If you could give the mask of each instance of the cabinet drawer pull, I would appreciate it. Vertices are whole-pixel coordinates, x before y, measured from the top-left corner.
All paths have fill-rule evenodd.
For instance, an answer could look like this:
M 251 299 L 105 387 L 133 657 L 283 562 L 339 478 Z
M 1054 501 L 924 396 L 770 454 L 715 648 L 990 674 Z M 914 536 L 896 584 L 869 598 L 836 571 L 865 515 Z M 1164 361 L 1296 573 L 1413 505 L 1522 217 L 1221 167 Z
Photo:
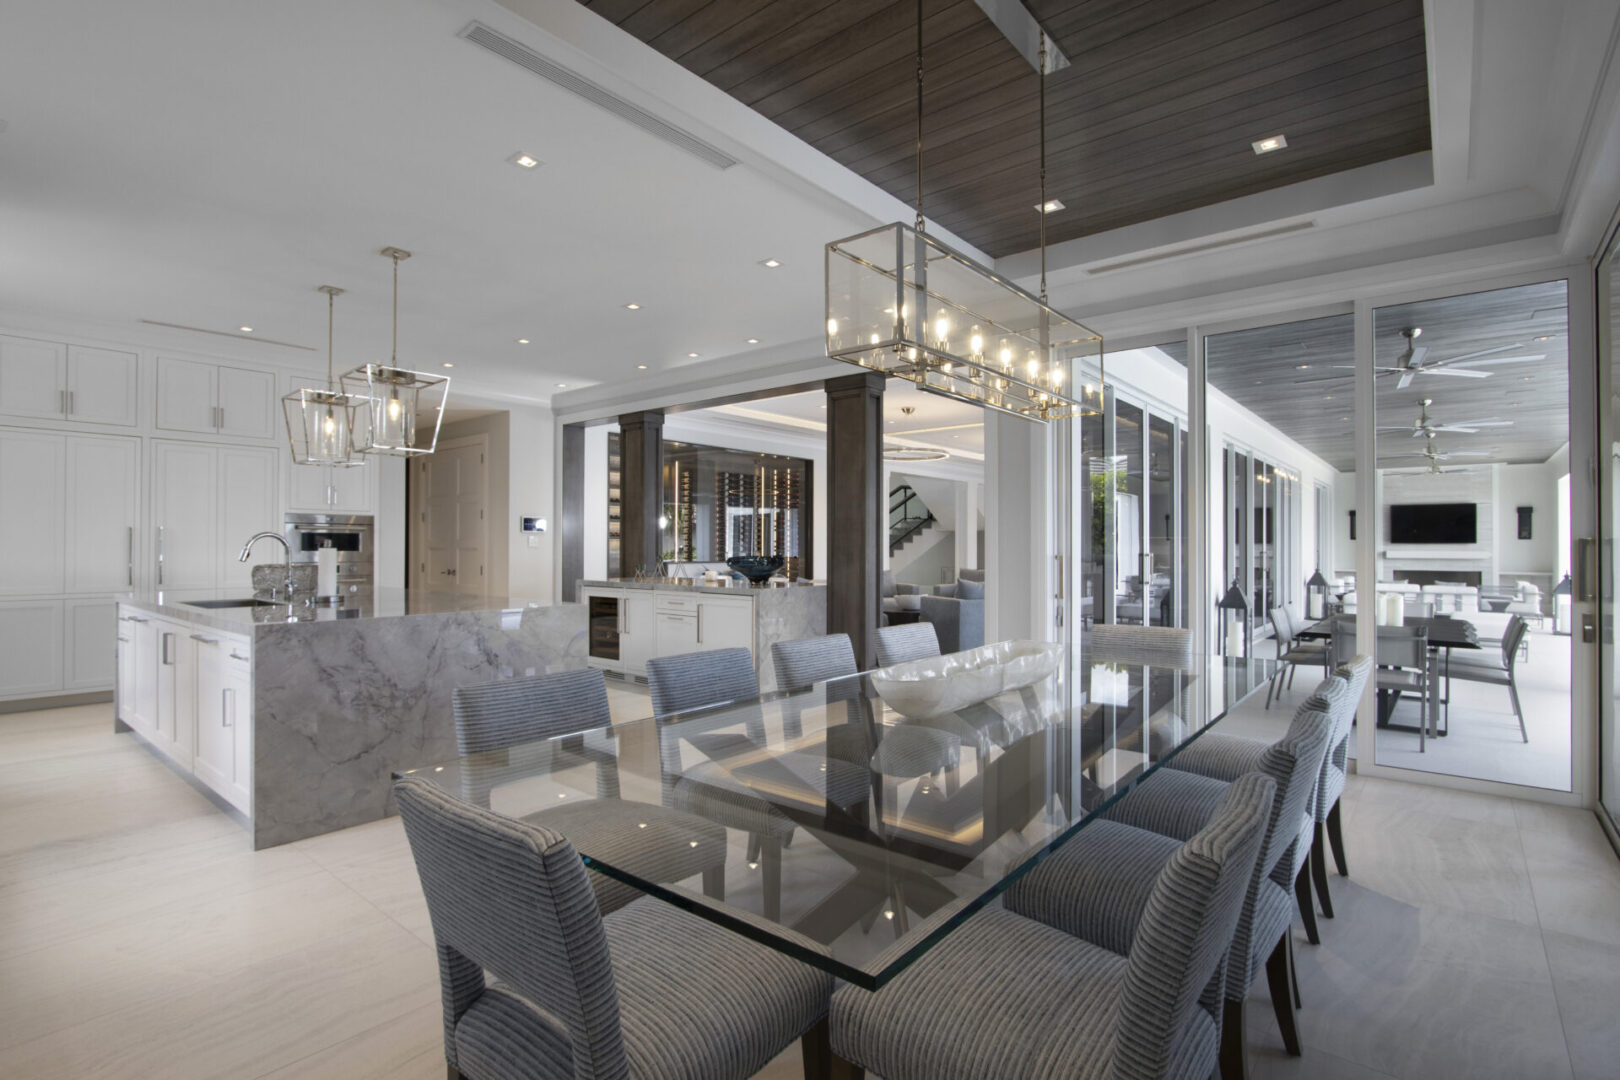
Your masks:
M 189 635 L 192 640 L 205 644 L 212 645 L 217 645 L 220 639 L 209 638 L 196 634 Z
M 125 617 L 127 621 L 139 624 L 145 624 L 150 620 L 134 616 Z
M 223 688 L 221 692 L 222 696 L 221 708 L 222 726 L 227 727 L 233 726 L 231 714 L 231 704 L 230 697 L 233 691 L 229 688 Z
M 125 637 L 119 636 L 117 639 L 118 642 L 123 643 L 129 643 L 130 639 Z
M 229 653 L 229 658 L 242 661 L 249 661 L 250 657 L 245 655 L 241 655 L 233 650 Z

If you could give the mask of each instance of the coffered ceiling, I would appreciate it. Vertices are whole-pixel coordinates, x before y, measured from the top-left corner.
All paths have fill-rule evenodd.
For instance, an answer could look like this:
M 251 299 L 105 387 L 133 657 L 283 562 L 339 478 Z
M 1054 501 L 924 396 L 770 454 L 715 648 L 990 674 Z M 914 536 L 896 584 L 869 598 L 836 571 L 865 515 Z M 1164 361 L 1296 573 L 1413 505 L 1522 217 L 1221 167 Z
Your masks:
M 1073 63 L 1048 81 L 1048 194 L 1067 206 L 1047 219 L 1051 244 L 1430 149 L 1423 0 L 1153 0 L 1029 0 L 1028 6 Z M 911 203 L 916 191 L 915 4 L 912 0 L 810 0 L 792 5 L 761 0 L 581 0 L 584 5 L 885 190 Z M 1036 74 L 973 0 L 925 0 L 924 208 L 930 217 L 994 257 L 1031 249 L 1038 241 L 1038 88 Z M 1281 132 L 1288 148 L 1257 156 L 1250 143 Z

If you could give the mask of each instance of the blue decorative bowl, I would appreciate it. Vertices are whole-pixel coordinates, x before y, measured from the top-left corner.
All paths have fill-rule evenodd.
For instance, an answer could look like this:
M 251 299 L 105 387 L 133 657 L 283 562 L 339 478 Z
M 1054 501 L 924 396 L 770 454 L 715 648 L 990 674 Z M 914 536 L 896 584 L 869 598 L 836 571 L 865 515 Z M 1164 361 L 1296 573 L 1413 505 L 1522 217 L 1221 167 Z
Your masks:
M 782 569 L 785 564 L 784 556 L 734 556 L 726 560 L 727 566 L 754 584 L 762 584 Z

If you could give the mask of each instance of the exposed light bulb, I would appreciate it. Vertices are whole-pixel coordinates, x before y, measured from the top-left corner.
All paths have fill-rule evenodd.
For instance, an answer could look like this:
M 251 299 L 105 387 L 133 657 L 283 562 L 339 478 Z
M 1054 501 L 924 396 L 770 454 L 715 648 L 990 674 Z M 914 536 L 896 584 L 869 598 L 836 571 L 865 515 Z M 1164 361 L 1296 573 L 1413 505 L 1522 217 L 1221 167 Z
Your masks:
M 1063 372 L 1061 368 L 1054 366 L 1051 376 L 1051 382 L 1054 387 L 1061 386 L 1063 379 Z
M 1028 375 L 1032 380 L 1038 377 L 1040 367 L 1038 359 L 1031 358 L 1027 364 Z
M 389 398 L 386 409 L 389 422 L 397 422 L 401 415 L 401 403 L 396 395 Z
M 880 340 L 880 335 L 874 332 L 870 336 L 870 343 L 874 345 L 878 344 Z
M 981 334 L 974 332 L 970 339 L 970 355 L 978 355 L 982 354 L 983 348 L 983 339 Z
M 999 354 L 999 358 L 1004 369 L 1010 370 L 1013 358 L 1011 349 L 1003 344 Z
M 936 319 L 935 328 L 935 335 L 937 340 L 942 342 L 947 339 L 950 328 L 950 324 L 948 318 L 942 315 Z
M 836 318 L 829 318 L 827 321 L 827 332 L 829 336 L 837 334 L 838 328 L 838 324 Z

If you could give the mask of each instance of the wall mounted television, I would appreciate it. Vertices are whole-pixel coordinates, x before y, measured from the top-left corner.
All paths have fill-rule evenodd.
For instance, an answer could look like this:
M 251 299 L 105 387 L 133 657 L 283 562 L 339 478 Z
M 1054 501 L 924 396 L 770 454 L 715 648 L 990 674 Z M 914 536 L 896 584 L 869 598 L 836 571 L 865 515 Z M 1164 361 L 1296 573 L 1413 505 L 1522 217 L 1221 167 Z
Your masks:
M 1393 504 L 1389 507 L 1390 515 L 1389 542 L 1393 544 L 1473 544 L 1477 542 L 1477 506 L 1473 503 L 1445 503 L 1441 504 Z

